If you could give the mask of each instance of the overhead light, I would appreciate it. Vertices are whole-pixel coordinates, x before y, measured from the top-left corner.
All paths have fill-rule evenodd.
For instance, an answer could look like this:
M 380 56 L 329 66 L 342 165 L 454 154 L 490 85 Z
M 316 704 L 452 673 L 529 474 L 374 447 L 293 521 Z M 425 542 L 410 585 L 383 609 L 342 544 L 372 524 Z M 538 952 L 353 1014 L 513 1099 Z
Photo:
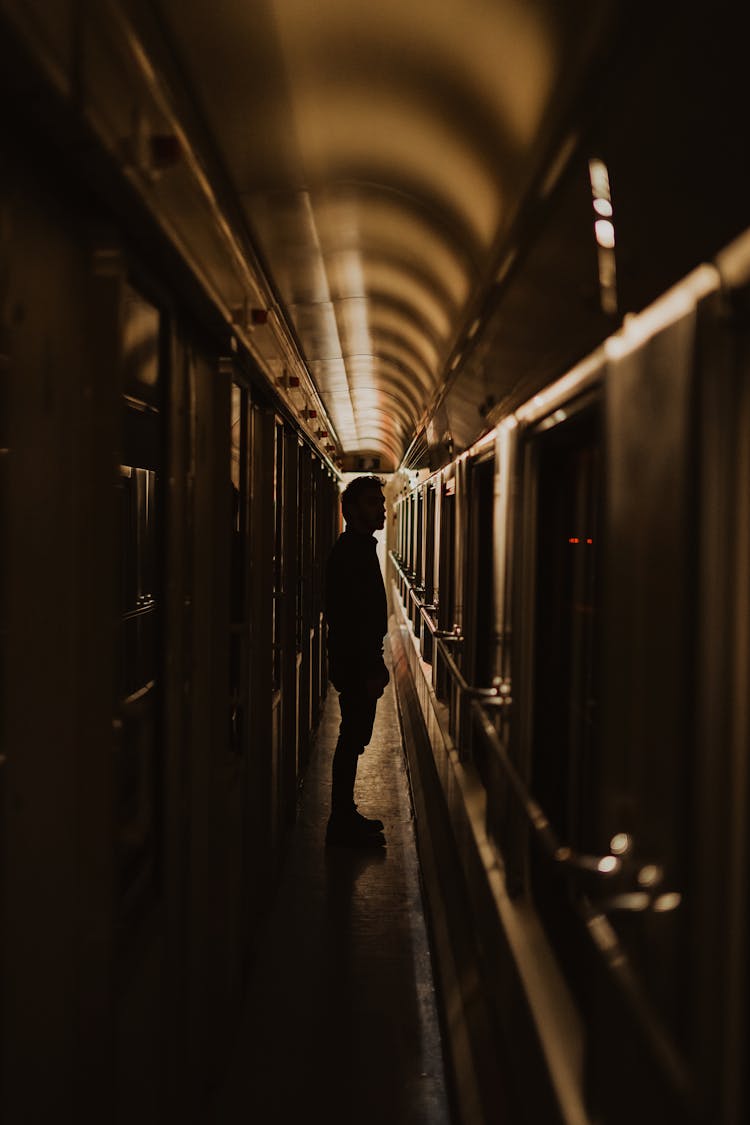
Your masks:
M 595 217 L 594 226 L 595 237 L 598 249 L 598 259 L 601 309 L 608 315 L 616 315 L 618 306 L 615 257 L 615 229 L 613 219 L 614 211 L 612 201 L 609 171 L 603 160 L 593 157 L 589 162 L 589 172 Z
M 607 165 L 600 158 L 591 158 L 589 161 L 589 169 L 592 192 L 595 198 L 611 199 L 609 175 Z
M 614 226 L 611 221 L 604 219 L 600 219 L 595 222 L 596 239 L 599 245 L 605 249 L 613 249 L 615 244 L 615 235 Z

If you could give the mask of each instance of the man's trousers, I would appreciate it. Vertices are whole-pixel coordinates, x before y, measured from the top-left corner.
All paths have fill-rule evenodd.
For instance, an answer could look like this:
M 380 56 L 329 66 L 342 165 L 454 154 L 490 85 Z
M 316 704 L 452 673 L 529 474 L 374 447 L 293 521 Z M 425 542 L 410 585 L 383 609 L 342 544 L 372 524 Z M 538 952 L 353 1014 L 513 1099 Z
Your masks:
M 340 693 L 341 724 L 332 767 L 332 814 L 349 813 L 353 806 L 353 793 L 359 755 L 363 753 L 371 738 L 378 700 L 367 695 L 363 683 L 346 687 Z

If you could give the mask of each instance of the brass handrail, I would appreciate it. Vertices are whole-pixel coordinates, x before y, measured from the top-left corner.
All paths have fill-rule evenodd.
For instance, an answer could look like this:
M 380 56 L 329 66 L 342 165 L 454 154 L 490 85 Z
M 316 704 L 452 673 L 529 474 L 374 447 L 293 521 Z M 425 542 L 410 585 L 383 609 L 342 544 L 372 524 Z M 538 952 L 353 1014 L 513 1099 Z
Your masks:
M 461 692 L 471 699 L 472 720 L 490 747 L 506 778 L 515 803 L 522 811 L 544 856 L 559 870 L 578 876 L 588 875 L 604 882 L 623 872 L 623 860 L 615 855 L 598 856 L 584 854 L 561 842 L 555 830 L 513 763 L 487 712 L 494 702 L 506 706 L 510 701 L 510 685 L 504 683 L 489 689 L 476 689 L 467 683 L 446 645 L 453 636 L 459 644 L 464 640 L 458 631 L 441 633 L 426 606 L 414 593 L 413 584 L 391 551 L 393 565 L 408 585 L 409 593 L 431 632 L 449 673 Z M 629 957 L 604 913 L 605 903 L 596 904 L 585 893 L 578 903 L 578 911 L 592 942 L 606 962 L 621 993 L 639 1025 L 646 1041 L 678 1095 L 686 1098 L 690 1088 L 689 1077 L 682 1058 L 633 970 Z
M 465 639 L 456 625 L 450 630 L 440 630 L 430 611 L 434 611 L 436 607 L 423 601 L 416 592 L 420 587 L 416 586 L 399 562 L 394 552 L 390 551 L 390 558 L 395 568 L 407 585 L 410 599 L 418 610 L 430 633 L 449 674 L 460 692 L 471 699 L 484 701 L 485 705 L 496 706 L 508 706 L 511 702 L 508 684 L 502 683 L 488 687 L 475 687 L 466 680 L 449 649 L 449 645 L 461 646 Z

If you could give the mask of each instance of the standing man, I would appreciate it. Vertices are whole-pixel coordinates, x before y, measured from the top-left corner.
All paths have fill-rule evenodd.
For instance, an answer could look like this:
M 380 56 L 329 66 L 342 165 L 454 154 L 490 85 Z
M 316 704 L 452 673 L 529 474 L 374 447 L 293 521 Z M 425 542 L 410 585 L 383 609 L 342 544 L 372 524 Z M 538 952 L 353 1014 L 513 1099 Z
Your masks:
M 327 563 L 325 581 L 325 612 L 328 628 L 328 658 L 330 679 L 340 694 L 341 722 L 332 768 L 332 806 L 326 837 L 326 844 L 353 847 L 382 847 L 385 843 L 382 820 L 365 818 L 357 810 L 353 797 L 358 760 L 371 738 L 378 700 L 390 679 L 383 658 L 383 641 L 387 628 L 386 593 L 376 552 L 377 543 L 373 533 L 385 526 L 385 507 L 383 484 L 377 477 L 365 476 L 352 480 L 342 495 L 342 507 L 346 528 L 333 547 Z

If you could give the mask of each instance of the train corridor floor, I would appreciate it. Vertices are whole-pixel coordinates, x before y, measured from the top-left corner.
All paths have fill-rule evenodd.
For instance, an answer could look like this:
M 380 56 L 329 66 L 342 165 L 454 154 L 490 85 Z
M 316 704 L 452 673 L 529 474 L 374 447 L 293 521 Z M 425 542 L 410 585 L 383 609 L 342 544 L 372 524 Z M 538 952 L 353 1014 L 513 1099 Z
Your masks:
M 211 1125 L 256 1121 L 274 1125 L 313 1120 L 339 1125 L 450 1125 L 440 1036 L 419 879 L 413 820 L 393 684 L 380 701 L 372 742 L 360 760 L 355 797 L 362 812 L 384 820 L 387 848 L 363 851 L 323 846 L 330 794 L 330 770 L 340 717 L 337 694 L 332 688 L 326 700 L 302 794 L 302 802 L 276 901 L 265 926 L 249 984 L 242 1025 L 229 1068 L 212 1105 Z

